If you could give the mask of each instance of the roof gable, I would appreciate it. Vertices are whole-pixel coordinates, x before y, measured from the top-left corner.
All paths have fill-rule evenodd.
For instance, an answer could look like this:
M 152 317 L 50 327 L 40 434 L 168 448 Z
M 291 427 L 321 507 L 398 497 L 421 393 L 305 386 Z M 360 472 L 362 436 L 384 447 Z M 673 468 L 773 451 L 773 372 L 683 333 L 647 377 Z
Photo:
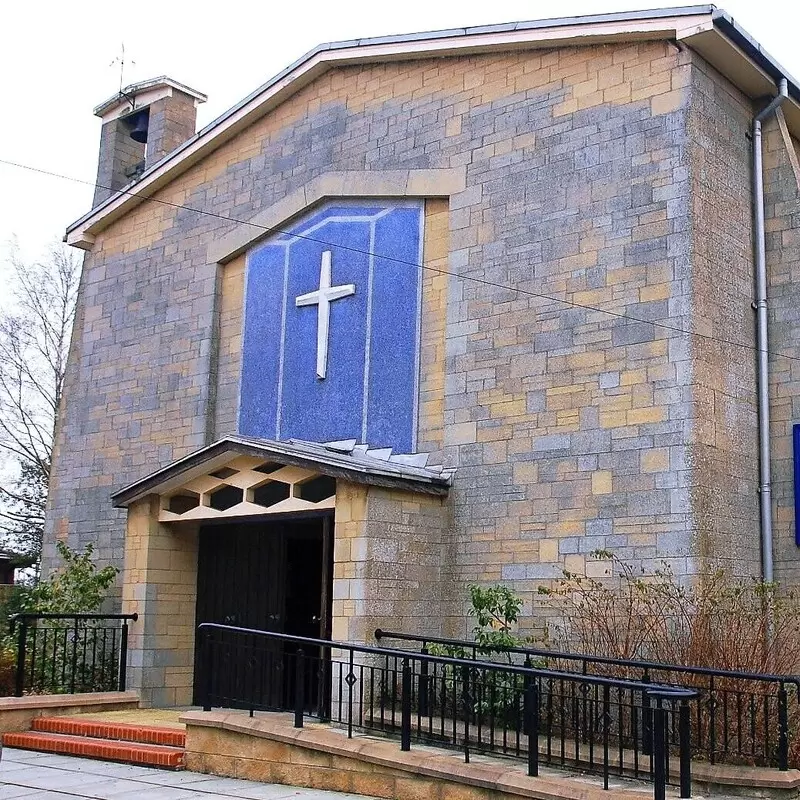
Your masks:
M 347 65 L 508 51 L 664 39 L 681 41 L 696 51 L 750 97 L 774 94 L 777 77 L 788 77 L 790 98 L 784 109 L 790 130 L 800 136 L 800 87 L 729 15 L 709 5 L 531 21 L 337 42 L 317 46 L 200 131 L 196 135 L 144 172 L 137 181 L 123 188 L 68 227 L 64 240 L 69 244 L 91 250 L 95 235 L 229 140 L 330 69 Z

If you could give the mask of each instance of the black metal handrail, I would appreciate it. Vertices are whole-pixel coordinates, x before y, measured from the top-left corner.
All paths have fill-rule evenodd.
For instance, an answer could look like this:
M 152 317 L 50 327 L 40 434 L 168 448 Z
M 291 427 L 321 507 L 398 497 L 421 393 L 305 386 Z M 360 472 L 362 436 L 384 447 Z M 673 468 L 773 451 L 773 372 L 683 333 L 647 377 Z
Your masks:
M 82 693 L 100 691 L 124 691 L 126 687 L 128 637 L 128 622 L 138 620 L 138 614 L 104 614 L 88 613 L 68 614 L 23 612 L 9 616 L 10 634 L 17 634 L 14 695 L 20 697 L 26 694 L 59 693 Z
M 419 643 L 423 652 L 427 652 L 429 645 L 457 648 L 472 654 L 472 659 L 485 658 L 493 654 L 516 654 L 532 659 L 578 664 L 582 675 L 591 674 L 588 669 L 593 665 L 639 671 L 638 677 L 626 674 L 624 678 L 701 690 L 706 698 L 696 709 L 694 748 L 713 764 L 720 758 L 749 758 L 763 766 L 771 766 L 773 748 L 778 768 L 784 771 L 789 769 L 790 736 L 789 711 L 789 687 L 793 688 L 800 709 L 800 676 L 717 669 L 708 667 L 678 665 L 661 662 L 590 655 L 530 647 L 483 646 L 473 641 L 388 631 L 377 629 L 374 634 L 377 641 L 391 640 Z M 747 692 L 739 686 L 740 682 L 762 684 L 772 688 L 772 692 Z M 690 676 L 690 680 L 681 681 L 674 676 Z M 777 730 L 777 736 L 771 736 L 771 730 Z
M 354 728 L 400 734 L 401 750 L 410 749 L 412 739 L 462 749 L 467 762 L 473 750 L 527 758 L 528 774 L 537 776 L 540 761 L 551 764 L 580 764 L 582 769 L 601 774 L 607 789 L 611 772 L 655 781 L 655 798 L 664 798 L 664 788 L 671 775 L 670 754 L 678 753 L 681 797 L 691 797 L 691 704 L 698 696 L 694 690 L 612 678 L 309 638 L 213 623 L 202 623 L 197 630 L 201 663 L 199 695 L 204 711 L 216 706 L 261 710 L 294 710 L 296 727 L 302 727 L 305 715 L 344 725 L 352 738 Z M 671 749 L 669 730 L 679 731 L 678 743 Z M 529 731 L 538 733 L 536 742 L 529 746 Z

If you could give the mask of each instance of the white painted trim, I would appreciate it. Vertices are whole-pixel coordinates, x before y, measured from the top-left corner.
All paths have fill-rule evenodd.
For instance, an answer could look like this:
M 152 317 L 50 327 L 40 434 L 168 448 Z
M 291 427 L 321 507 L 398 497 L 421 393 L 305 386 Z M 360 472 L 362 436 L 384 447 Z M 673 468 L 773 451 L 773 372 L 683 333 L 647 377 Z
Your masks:
M 98 114 L 104 124 L 142 109 L 161 99 L 172 96 L 174 90 L 169 86 L 162 86 L 137 94 L 134 98 L 134 104 L 132 105 L 126 96 L 120 95 L 118 103 L 109 107 L 103 114 Z
M 166 76 L 160 76 L 155 78 L 145 80 L 128 85 L 120 92 L 113 95 L 94 109 L 94 114 L 104 119 L 113 108 L 120 104 L 124 105 L 127 101 L 126 97 L 133 97 L 138 100 L 144 93 L 168 89 L 171 96 L 172 90 L 176 90 L 194 99 L 196 105 L 207 101 L 208 96 L 188 86 Z M 137 108 L 144 104 L 138 103 Z
M 215 465 L 209 472 L 216 472 L 224 466 L 239 470 L 236 474 L 223 479 L 215 477 L 208 473 L 187 480 L 159 494 L 159 522 L 179 522 L 260 516 L 302 511 L 335 509 L 335 495 L 316 503 L 304 500 L 297 496 L 297 487 L 321 475 L 314 471 L 290 465 L 282 467 L 271 473 L 261 473 L 254 469 L 262 460 L 246 457 L 236 456 L 222 465 Z M 289 486 L 289 497 L 269 507 L 265 507 L 252 501 L 252 491 L 273 480 Z M 222 486 L 233 486 L 242 490 L 243 494 L 242 502 L 222 511 L 211 508 L 209 494 Z M 170 497 L 182 494 L 198 495 L 198 505 L 182 514 L 175 513 L 168 510 Z

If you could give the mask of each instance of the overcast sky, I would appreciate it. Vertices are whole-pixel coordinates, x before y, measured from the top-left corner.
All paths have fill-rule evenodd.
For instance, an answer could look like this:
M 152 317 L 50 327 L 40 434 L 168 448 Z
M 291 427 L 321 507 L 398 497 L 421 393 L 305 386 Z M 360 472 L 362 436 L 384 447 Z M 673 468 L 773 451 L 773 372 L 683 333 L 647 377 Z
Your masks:
M 643 0 L 561 0 L 555 3 L 509 0 L 485 2 L 432 0 L 307 2 L 171 2 L 163 0 L 45 2 L 29 0 L 4 4 L 0 36 L 0 158 L 89 181 L 95 180 L 100 122 L 92 113 L 93 107 L 113 94 L 119 87 L 119 65 L 109 66 L 120 55 L 123 41 L 127 57 L 136 63 L 125 72 L 125 84 L 164 74 L 207 94 L 210 100 L 198 110 L 198 126 L 203 126 L 318 43 L 343 39 L 560 16 L 663 7 L 669 3 Z M 16 235 L 25 257 L 36 258 L 63 235 L 66 226 L 89 209 L 93 190 L 88 186 L 0 164 L 0 266 L 6 243 Z M 793 75 L 800 77 L 800 52 L 796 43 L 800 16 L 796 0 L 729 0 L 723 7 Z

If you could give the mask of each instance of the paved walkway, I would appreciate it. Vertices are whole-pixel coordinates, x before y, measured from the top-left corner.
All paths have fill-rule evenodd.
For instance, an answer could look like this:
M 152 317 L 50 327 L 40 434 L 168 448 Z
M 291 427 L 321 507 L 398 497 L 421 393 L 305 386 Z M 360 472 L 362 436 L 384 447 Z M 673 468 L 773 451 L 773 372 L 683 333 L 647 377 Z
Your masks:
M 218 798 L 233 798 L 247 800 L 365 800 L 364 796 L 253 782 L 184 771 L 174 772 L 136 766 L 4 748 L 0 765 L 0 800 L 23 798 L 30 800 L 140 800 L 214 800 Z

